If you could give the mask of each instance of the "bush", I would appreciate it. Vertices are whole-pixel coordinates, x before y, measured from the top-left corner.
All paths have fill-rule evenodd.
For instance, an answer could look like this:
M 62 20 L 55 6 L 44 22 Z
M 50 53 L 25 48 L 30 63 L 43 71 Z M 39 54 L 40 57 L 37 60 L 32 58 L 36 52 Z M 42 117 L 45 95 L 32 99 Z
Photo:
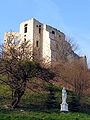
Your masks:
M 48 109 L 53 109 L 57 108 L 56 93 L 56 91 L 53 85 L 51 85 L 53 84 L 49 85 L 48 89 L 49 93 L 47 98 L 46 105 Z
M 72 93 L 71 100 L 69 103 L 69 107 L 70 111 L 76 112 L 80 111 L 80 106 L 81 108 L 80 101 L 77 95 L 73 94 Z

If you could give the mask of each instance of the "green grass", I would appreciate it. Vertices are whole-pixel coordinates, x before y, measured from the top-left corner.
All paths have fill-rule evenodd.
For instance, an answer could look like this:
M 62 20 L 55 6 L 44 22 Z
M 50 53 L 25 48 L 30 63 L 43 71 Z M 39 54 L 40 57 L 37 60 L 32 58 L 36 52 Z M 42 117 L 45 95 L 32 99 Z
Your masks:
M 50 113 L 44 112 L 39 112 L 29 111 L 31 112 L 23 111 L 4 111 L 6 110 L 2 111 L 1 109 L 0 114 L 0 120 L 90 120 L 90 115 L 81 113 L 73 113 L 67 112 L 69 113 L 63 113 L 57 112 L 59 113 L 53 112 L 48 112 Z

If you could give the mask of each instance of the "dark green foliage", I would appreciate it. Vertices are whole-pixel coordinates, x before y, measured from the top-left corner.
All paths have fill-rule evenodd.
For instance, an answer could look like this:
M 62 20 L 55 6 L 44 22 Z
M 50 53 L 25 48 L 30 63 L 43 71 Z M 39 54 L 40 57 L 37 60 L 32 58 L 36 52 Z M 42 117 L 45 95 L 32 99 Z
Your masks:
M 57 108 L 56 96 L 56 92 L 54 87 L 51 83 L 48 88 L 49 93 L 47 99 L 46 104 L 48 109 L 53 109 Z
M 80 100 L 77 95 L 73 94 L 72 93 L 70 104 L 69 102 L 69 107 L 70 111 L 76 112 L 80 111 L 81 105 L 80 104 Z

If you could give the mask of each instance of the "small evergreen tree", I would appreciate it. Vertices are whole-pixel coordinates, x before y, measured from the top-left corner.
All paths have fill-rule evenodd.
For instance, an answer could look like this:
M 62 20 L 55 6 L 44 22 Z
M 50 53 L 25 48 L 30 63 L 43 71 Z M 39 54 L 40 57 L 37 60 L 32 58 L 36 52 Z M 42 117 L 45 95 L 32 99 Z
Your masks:
M 52 84 L 48 87 L 49 93 L 47 99 L 47 100 L 46 104 L 48 109 L 54 109 L 58 106 L 57 105 L 55 94 L 55 91 L 56 93 L 54 86 Z
M 80 101 L 77 95 L 72 94 L 72 96 L 70 104 L 70 110 L 74 112 L 76 112 L 80 111 Z

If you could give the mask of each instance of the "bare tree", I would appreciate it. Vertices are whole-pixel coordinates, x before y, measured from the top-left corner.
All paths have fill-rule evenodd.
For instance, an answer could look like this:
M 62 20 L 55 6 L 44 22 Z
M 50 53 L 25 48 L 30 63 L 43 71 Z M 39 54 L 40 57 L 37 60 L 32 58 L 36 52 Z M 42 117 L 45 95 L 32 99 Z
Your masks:
M 12 91 L 13 99 L 11 105 L 12 108 L 15 108 L 18 104 L 23 96 L 27 86 L 28 81 L 32 79 L 33 77 L 37 77 L 42 79 L 43 80 L 47 82 L 49 82 L 49 80 L 54 78 L 54 74 L 49 68 L 45 68 L 38 63 L 39 62 L 34 61 L 32 52 L 31 47 L 31 45 L 29 41 L 22 41 L 22 42 L 16 38 L 15 37 L 13 34 L 10 34 L 10 35 L 7 40 L 9 40 L 5 43 L 7 43 L 1 51 L 0 49 L 0 75 L 5 76 L 4 79 L 0 79 L 1 82 L 2 80 L 2 83 L 6 83 L 10 87 Z M 18 43 L 18 44 L 15 43 L 19 42 Z
M 64 86 L 68 89 L 70 89 L 74 91 L 79 97 L 83 95 L 84 94 L 86 94 L 86 91 L 89 89 L 90 85 L 90 75 L 87 65 L 82 62 L 82 59 L 76 59 L 71 62 L 67 61 L 67 62 L 60 61 L 57 65 L 53 66 L 56 68 L 54 68 L 58 77 L 58 79 L 62 80 L 60 81 L 63 85 Z
M 66 60 L 70 57 L 68 56 L 72 56 L 72 58 L 75 53 L 74 52 L 78 49 L 77 45 L 72 42 L 71 39 L 65 38 L 65 40 L 61 39 L 56 41 L 56 50 L 55 51 L 57 55 L 59 61 L 61 59 Z
M 90 77 L 88 68 L 86 58 L 78 56 L 75 52 L 78 48 L 76 44 L 73 43 L 71 39 L 66 38 L 65 40 L 61 39 L 56 41 L 56 47 L 55 51 L 57 55 L 57 61 L 53 62 L 53 63 L 52 67 L 57 75 L 57 76 L 56 80 L 57 78 L 58 84 L 62 85 L 60 84 L 62 84 L 69 89 L 71 89 L 79 95 L 81 96 L 81 95 L 85 93 L 85 91 L 89 88 L 90 82 Z

